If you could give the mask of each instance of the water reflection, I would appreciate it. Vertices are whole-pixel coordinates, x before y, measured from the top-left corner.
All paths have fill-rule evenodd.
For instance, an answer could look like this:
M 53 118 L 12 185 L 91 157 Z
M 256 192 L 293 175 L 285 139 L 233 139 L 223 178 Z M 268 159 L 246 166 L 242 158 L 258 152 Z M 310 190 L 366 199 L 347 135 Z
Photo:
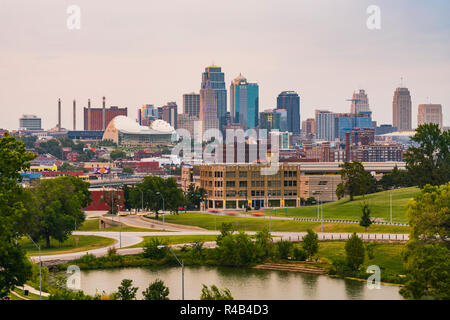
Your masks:
M 382 290 L 369 290 L 364 282 L 329 277 L 325 275 L 319 275 L 279 271 L 260 270 L 244 268 L 202 267 L 185 267 L 185 298 L 198 300 L 200 296 L 202 285 L 216 285 L 220 288 L 228 287 L 235 299 L 264 300 L 272 299 L 279 300 L 347 299 L 401 299 L 396 286 L 382 286 Z M 81 271 L 81 289 L 87 293 L 92 294 L 103 291 L 110 293 L 116 290 L 123 278 L 132 279 L 134 286 L 139 287 L 137 298 L 142 299 L 142 293 L 152 281 L 158 278 L 163 280 L 170 290 L 169 299 L 181 299 L 181 267 L 144 267 L 142 268 L 132 268 L 101 270 Z

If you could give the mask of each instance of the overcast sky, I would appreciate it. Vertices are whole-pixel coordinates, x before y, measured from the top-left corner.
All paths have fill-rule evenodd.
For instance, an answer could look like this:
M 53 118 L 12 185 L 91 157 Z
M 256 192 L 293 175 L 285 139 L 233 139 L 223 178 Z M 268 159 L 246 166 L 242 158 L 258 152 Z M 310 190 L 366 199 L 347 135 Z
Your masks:
M 413 112 L 413 126 L 417 121 L 417 105 L 429 102 L 443 104 L 444 125 L 450 125 L 450 0 L 226 0 L 173 0 L 169 1 L 139 0 L 124 1 L 102 0 L 0 0 L 0 128 L 18 129 L 21 114 L 34 114 L 43 118 L 43 128 L 49 129 L 57 124 L 57 98 L 63 101 L 63 126 L 72 130 L 72 99 L 78 99 L 77 127 L 82 130 L 82 109 L 90 97 L 95 108 L 101 105 L 101 96 L 106 96 L 107 104 L 129 108 L 129 116 L 136 118 L 138 107 L 144 104 L 162 105 L 169 101 L 176 101 L 182 113 L 182 94 L 199 90 L 203 68 L 213 63 L 222 67 L 225 73 L 227 90 L 232 79 L 240 73 L 260 85 L 260 111 L 276 107 L 276 96 L 283 90 L 296 90 L 301 97 L 301 120 L 314 116 L 314 110 L 319 108 L 339 112 L 349 112 L 351 103 L 346 101 L 358 88 L 364 88 L 368 94 L 374 120 L 379 123 L 392 123 L 392 94 L 403 76 L 403 84 L 412 92 Z M 372 4 L 381 7 L 381 30 L 370 30 L 366 27 L 367 7 Z M 81 30 L 69 30 L 66 25 L 68 6 L 74 4 L 81 8 Z

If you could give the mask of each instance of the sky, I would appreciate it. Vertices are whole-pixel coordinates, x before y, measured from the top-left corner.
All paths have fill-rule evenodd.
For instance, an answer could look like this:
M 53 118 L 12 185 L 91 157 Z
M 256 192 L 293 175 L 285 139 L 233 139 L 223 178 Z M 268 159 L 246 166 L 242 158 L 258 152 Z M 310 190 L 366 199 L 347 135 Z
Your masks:
M 165 1 L 143 0 L 124 1 L 114 0 L 0 0 L 0 128 L 18 129 L 21 114 L 34 114 L 42 118 L 45 130 L 55 127 L 57 122 L 57 99 L 62 99 L 62 126 L 72 130 L 72 100 L 77 99 L 77 129 L 82 129 L 82 110 L 90 97 L 93 107 L 101 107 L 101 96 L 106 96 L 107 105 L 127 107 L 129 116 L 136 119 L 138 107 L 146 104 L 163 105 L 169 101 L 176 101 L 182 113 L 182 93 L 199 92 L 202 72 L 212 63 L 223 68 L 228 91 L 231 81 L 241 73 L 249 80 L 258 82 L 260 87 L 260 111 L 276 107 L 276 97 L 281 91 L 296 90 L 301 98 L 301 121 L 314 116 L 314 109 L 326 109 L 336 112 L 349 112 L 351 94 L 361 88 L 366 90 L 374 119 L 380 124 L 392 123 L 392 102 L 394 90 L 402 84 L 411 90 L 413 109 L 412 123 L 416 126 L 418 105 L 427 102 L 443 104 L 444 125 L 450 126 L 450 0 L 226 0 L 177 0 Z M 73 30 L 67 29 L 67 9 L 72 4 L 80 7 L 81 29 Z M 365 24 L 370 15 L 366 11 L 371 4 L 380 7 L 380 30 L 370 30 Z

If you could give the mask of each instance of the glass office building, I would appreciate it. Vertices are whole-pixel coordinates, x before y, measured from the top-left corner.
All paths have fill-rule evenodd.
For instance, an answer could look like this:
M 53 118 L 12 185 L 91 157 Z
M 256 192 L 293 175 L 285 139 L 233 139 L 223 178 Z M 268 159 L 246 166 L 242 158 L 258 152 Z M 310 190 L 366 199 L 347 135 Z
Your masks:
M 257 127 L 259 122 L 258 120 L 259 114 L 259 85 L 256 83 L 248 82 L 247 79 L 240 74 L 237 78 L 232 81 L 230 88 L 230 98 L 231 116 L 233 119 L 234 123 L 238 123 L 246 129 L 252 129 Z
M 205 90 L 207 89 L 211 89 L 215 91 L 217 102 L 217 114 L 219 121 L 219 127 L 221 131 L 223 127 L 226 123 L 227 101 L 227 92 L 225 83 L 224 74 L 221 70 L 221 67 L 215 66 L 210 66 L 206 68 L 205 67 L 205 71 L 202 75 L 202 80 L 201 89 Z

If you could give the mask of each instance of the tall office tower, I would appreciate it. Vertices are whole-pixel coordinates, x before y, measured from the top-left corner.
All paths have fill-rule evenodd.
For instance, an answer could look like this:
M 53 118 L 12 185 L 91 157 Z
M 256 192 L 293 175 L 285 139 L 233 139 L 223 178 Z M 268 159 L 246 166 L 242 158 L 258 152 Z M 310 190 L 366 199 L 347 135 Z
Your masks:
M 88 108 L 84 108 L 84 130 L 93 131 L 102 131 L 103 125 L 103 108 L 90 108 L 90 99 L 88 102 Z M 112 119 L 119 115 L 128 116 L 127 108 L 120 108 L 116 106 L 112 106 L 109 108 L 105 108 L 106 128 Z
M 335 114 L 329 111 L 323 110 L 316 110 L 315 113 L 316 138 L 325 140 L 330 141 L 334 141 L 335 137 Z
M 200 113 L 200 94 L 198 94 L 193 92 L 188 94 L 183 94 L 183 114 L 194 116 L 198 118 Z
M 177 106 L 176 102 L 168 102 L 167 104 L 162 107 L 161 106 L 160 118 L 170 124 L 173 128 L 177 129 L 177 118 L 178 114 L 177 110 Z
M 315 131 L 315 119 L 311 118 L 308 119 L 302 122 L 302 135 L 304 135 L 306 139 L 312 139 L 314 135 Z
M 247 80 L 241 73 L 237 78 L 233 80 L 230 86 L 230 102 L 231 114 L 234 119 L 234 123 L 238 123 L 246 129 L 252 129 L 258 127 L 259 105 L 259 87 L 257 83 L 249 82 Z
M 41 121 L 41 119 L 34 115 L 23 115 L 19 120 L 19 125 L 20 129 L 32 130 L 36 130 L 38 131 L 42 130 Z
M 158 119 L 158 109 L 153 106 L 155 105 L 151 104 L 145 104 L 147 105 L 143 105 L 139 110 L 138 108 L 138 123 L 142 126 L 150 126 L 153 121 Z
M 359 112 L 359 110 L 357 115 L 350 113 L 335 113 L 335 132 L 334 137 L 343 140 L 345 139 L 345 132 L 352 132 L 352 130 L 357 128 L 362 129 L 368 129 L 372 128 L 372 123 L 371 112 Z
M 410 91 L 406 88 L 396 88 L 393 99 L 393 126 L 397 127 L 399 131 L 412 131 L 412 105 Z
M 61 131 L 61 99 L 58 99 L 58 126 L 57 124 L 58 131 Z
M 360 89 L 359 92 L 354 92 L 352 98 L 351 109 L 350 113 L 355 114 L 353 113 L 360 112 L 370 112 L 368 97 L 365 91 L 366 90 Z
M 183 113 L 178 115 L 177 124 L 177 129 L 184 129 L 190 132 L 191 138 L 193 138 L 196 133 L 194 130 L 196 121 L 199 121 L 198 117 L 197 117 L 193 115 Z
M 217 114 L 217 96 L 215 91 L 212 88 L 200 89 L 200 112 L 199 119 L 201 123 L 202 128 L 201 133 L 202 131 L 202 138 L 206 137 L 205 136 L 205 132 L 210 129 L 219 129 L 219 120 Z
M 75 132 L 76 128 L 76 100 L 73 100 L 73 129 Z
M 281 122 L 280 124 L 281 117 L 281 113 L 277 112 L 273 110 L 266 110 L 260 113 L 259 127 L 262 129 L 271 130 L 276 129 L 281 131 L 280 128 Z
M 440 129 L 441 127 L 442 129 L 443 122 L 442 105 L 440 104 L 420 104 L 418 107 L 418 116 L 417 125 L 421 125 L 427 123 L 431 123 L 438 124 Z
M 298 94 L 294 91 L 283 91 L 278 95 L 277 100 L 277 109 L 286 109 L 287 111 L 288 126 L 287 130 L 295 134 L 300 134 L 300 98 Z
M 274 113 L 279 114 L 279 130 L 282 132 L 287 132 L 288 130 L 288 111 L 285 109 L 273 109 Z
M 221 67 L 215 66 L 214 65 L 206 68 L 204 73 L 202 74 L 202 78 L 201 89 L 212 89 L 217 96 L 217 100 L 216 104 L 217 108 L 217 117 L 219 120 L 219 128 L 221 129 L 223 125 L 226 125 L 227 99 L 227 92 L 225 84 L 224 74 L 221 70 Z

